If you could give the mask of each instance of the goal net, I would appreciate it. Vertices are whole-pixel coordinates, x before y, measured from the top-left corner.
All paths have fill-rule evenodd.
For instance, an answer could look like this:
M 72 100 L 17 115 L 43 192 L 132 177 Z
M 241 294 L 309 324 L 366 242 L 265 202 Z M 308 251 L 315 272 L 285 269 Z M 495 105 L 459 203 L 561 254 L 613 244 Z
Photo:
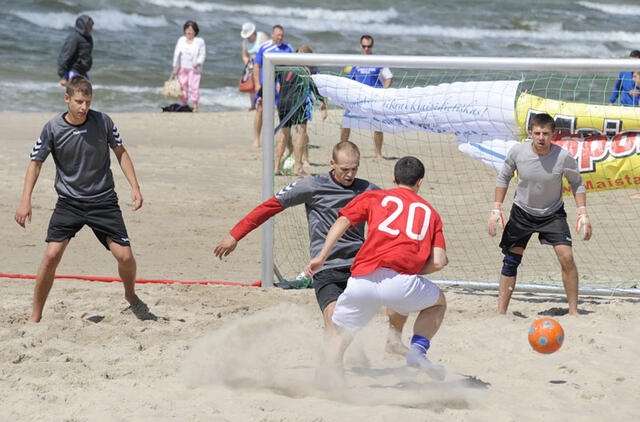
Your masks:
M 487 221 L 493 200 L 497 173 L 509 148 L 524 139 L 530 116 L 545 111 L 555 118 L 559 134 L 553 142 L 567 149 L 577 159 L 587 190 L 588 211 L 593 228 L 593 238 L 586 243 L 575 233 L 576 209 L 575 202 L 565 179 L 565 208 L 573 235 L 573 248 L 582 286 L 636 287 L 640 270 L 637 249 L 640 227 L 640 108 L 610 104 L 619 74 L 609 66 L 600 70 L 594 65 L 588 70 L 482 70 L 485 66 L 445 69 L 420 69 L 413 66 L 392 66 L 393 82 L 389 89 L 371 88 L 347 78 L 349 69 L 342 66 L 320 66 L 312 77 L 307 67 L 287 65 L 276 67 L 276 72 L 286 70 L 296 72 L 310 85 L 314 83 L 329 105 L 328 119 L 322 121 L 317 100 L 313 103 L 312 120 L 308 124 L 308 173 L 330 172 L 331 149 L 340 139 L 342 126 L 350 127 L 350 139 L 362 150 L 358 177 L 369 180 L 384 189 L 393 187 L 391 177 L 396 159 L 408 155 L 416 156 L 425 164 L 426 174 L 420 194 L 441 214 L 450 263 L 444 270 L 434 275 L 435 279 L 497 282 L 504 258 L 498 246 L 501 233 L 492 238 L 487 234 Z M 304 207 L 292 207 L 275 217 L 273 249 L 274 265 L 285 280 L 295 279 L 309 259 L 308 229 Z M 518 273 L 518 281 L 562 286 L 560 267 L 552 247 L 540 244 L 535 234 L 530 241 Z M 372 131 L 383 131 L 383 160 L 376 159 Z M 274 193 L 296 180 L 296 175 L 273 176 Z M 515 187 L 515 178 L 510 185 L 504 205 L 506 219 L 511 208 Z M 278 130 L 274 139 L 282 135 Z

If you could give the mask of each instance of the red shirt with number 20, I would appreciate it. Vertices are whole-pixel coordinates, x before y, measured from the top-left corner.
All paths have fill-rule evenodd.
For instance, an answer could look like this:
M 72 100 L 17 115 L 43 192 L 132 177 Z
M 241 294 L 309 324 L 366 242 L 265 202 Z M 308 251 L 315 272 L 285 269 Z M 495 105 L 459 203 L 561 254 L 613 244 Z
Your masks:
M 368 228 L 367 237 L 362 247 L 357 254 L 351 269 L 352 276 L 360 276 L 368 274 L 381 267 L 390 268 L 401 274 L 418 274 L 423 267 L 430 255 L 432 247 L 439 247 L 445 249 L 445 242 L 442 230 L 442 222 L 440 216 L 431 205 L 410 189 L 400 187 L 395 189 L 364 192 L 355 198 L 339 212 L 339 216 L 344 216 L 354 225 L 363 221 L 367 222 Z

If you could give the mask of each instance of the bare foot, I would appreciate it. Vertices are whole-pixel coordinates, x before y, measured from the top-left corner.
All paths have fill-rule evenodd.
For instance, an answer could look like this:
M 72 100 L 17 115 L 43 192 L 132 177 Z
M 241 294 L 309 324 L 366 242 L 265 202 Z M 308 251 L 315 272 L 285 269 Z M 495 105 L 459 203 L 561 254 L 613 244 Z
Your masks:
M 254 140 L 254 141 L 251 146 L 254 149 L 259 149 L 260 147 L 260 145 L 259 140 Z
M 198 108 L 197 104 L 194 104 L 192 111 L 194 112 L 198 112 Z
M 401 341 L 393 341 L 390 339 L 388 339 L 385 348 L 386 353 L 401 355 L 402 357 L 406 356 L 409 350 Z

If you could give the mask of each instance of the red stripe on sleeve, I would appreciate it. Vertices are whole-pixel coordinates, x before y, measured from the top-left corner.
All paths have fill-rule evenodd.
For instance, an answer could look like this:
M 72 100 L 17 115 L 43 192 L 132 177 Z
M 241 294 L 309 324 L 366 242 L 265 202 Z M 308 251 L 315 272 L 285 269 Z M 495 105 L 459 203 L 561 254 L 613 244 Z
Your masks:
M 237 223 L 230 232 L 231 236 L 239 241 L 254 229 L 258 227 L 270 218 L 284 210 L 284 209 L 278 201 L 275 196 L 264 202 L 258 206 Z

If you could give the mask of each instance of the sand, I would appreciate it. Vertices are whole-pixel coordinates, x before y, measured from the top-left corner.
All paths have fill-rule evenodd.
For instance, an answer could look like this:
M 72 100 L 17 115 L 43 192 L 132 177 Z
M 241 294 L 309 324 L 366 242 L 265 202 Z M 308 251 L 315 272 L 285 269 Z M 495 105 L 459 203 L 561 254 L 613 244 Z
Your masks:
M 385 319 L 381 312 L 359 336 L 347 353 L 345 383 L 327 390 L 316 383 L 323 322 L 312 290 L 204 285 L 138 284 L 137 291 L 156 318 L 142 321 L 126 310 L 121 284 L 61 279 L 55 281 L 41 324 L 28 324 L 34 281 L 0 277 L 0 403 L 0 420 L 103 421 L 337 421 L 356 420 L 379 421 L 536 421 L 544 419 L 637 420 L 640 416 L 640 370 L 638 366 L 640 318 L 638 299 L 581 297 L 579 318 L 567 316 L 565 296 L 515 294 L 507 317 L 495 315 L 496 293 L 446 289 L 449 308 L 442 329 L 434 340 L 430 356 L 449 369 L 445 382 L 435 382 L 419 372 L 405 368 L 401 357 L 384 353 Z M 252 113 L 240 112 L 191 114 L 112 114 L 135 164 L 146 203 L 138 212 L 131 211 L 128 184 L 115 164 L 116 184 L 137 261 L 139 278 L 252 282 L 260 279 L 260 231 L 243 239 L 235 253 L 222 261 L 213 258 L 212 249 L 234 223 L 261 200 L 261 152 L 250 150 Z M 33 222 L 24 230 L 13 221 L 31 148 L 43 125 L 54 113 L 1 113 L 0 192 L 1 274 L 35 274 L 43 253 L 46 227 L 55 202 L 53 160 L 47 160 L 33 195 Z M 115 261 L 86 228 L 70 243 L 57 274 L 116 276 Z M 566 340 L 562 348 L 550 356 L 532 351 L 526 340 L 529 324 L 543 315 L 553 315 L 565 328 Z M 332 135 L 321 134 L 311 140 L 321 147 L 312 151 L 315 172 L 325 171 Z M 366 168 L 371 161 L 370 145 L 363 148 L 363 172 L 372 179 L 392 169 L 384 162 L 376 171 Z M 466 256 L 478 269 L 487 257 L 451 250 L 458 263 Z M 449 231 L 452 245 L 463 245 L 471 235 L 454 229 Z M 406 344 L 411 336 L 411 317 L 402 337 Z M 485 211 L 485 203 L 469 204 Z M 491 185 L 479 195 L 490 195 Z M 493 248 L 487 254 L 499 256 Z

